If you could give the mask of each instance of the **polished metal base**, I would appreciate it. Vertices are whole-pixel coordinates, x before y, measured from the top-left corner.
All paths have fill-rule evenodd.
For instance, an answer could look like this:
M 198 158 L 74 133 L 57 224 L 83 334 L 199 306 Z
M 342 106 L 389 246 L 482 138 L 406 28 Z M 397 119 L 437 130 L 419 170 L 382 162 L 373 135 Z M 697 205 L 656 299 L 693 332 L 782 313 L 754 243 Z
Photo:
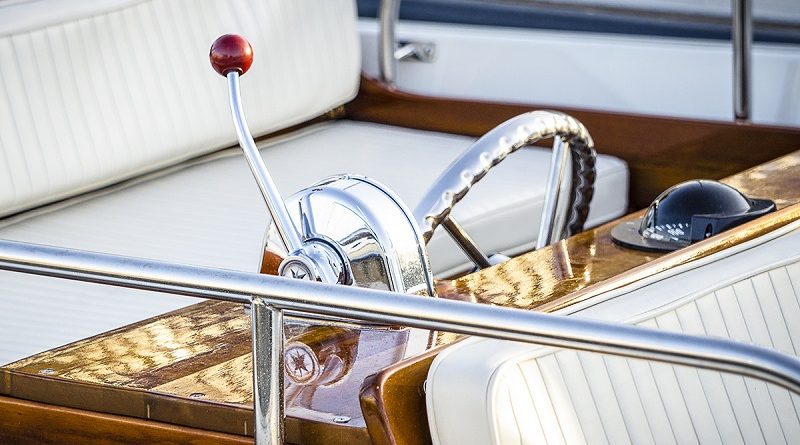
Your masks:
M 294 252 L 282 262 L 279 274 L 286 276 L 291 273 L 304 274 L 303 265 L 311 260 L 328 265 L 327 269 L 336 271 L 336 279 L 326 280 L 321 277 L 313 280 L 420 295 L 435 296 L 430 263 L 418 228 L 409 209 L 388 188 L 373 180 L 361 176 L 343 175 L 329 178 L 296 193 L 285 202 L 293 223 L 299 230 L 304 247 L 303 252 Z M 273 226 L 268 232 L 265 248 L 279 254 L 285 254 L 282 241 Z M 341 261 L 337 265 L 333 255 Z

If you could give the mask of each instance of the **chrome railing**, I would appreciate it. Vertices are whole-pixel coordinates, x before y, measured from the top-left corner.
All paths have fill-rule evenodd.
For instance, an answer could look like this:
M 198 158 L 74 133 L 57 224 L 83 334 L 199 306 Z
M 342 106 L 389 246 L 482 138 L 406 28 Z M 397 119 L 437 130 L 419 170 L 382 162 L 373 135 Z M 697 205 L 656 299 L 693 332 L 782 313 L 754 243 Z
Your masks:
M 378 18 L 380 25 L 378 33 L 378 60 L 380 77 L 382 82 L 386 85 L 393 88 L 396 84 L 397 59 L 395 52 L 397 48 L 395 26 L 399 18 L 400 0 L 382 0 L 379 7 Z
M 779 385 L 800 395 L 800 360 L 775 351 L 722 339 L 687 335 L 639 327 L 558 316 L 507 308 L 290 279 L 259 274 L 175 264 L 10 241 L 0 241 L 0 269 L 95 283 L 249 304 L 252 308 L 254 405 L 256 444 L 281 444 L 283 436 L 283 342 L 282 317 L 284 313 L 321 315 L 436 330 L 637 358 L 739 374 Z
M 740 122 L 750 121 L 751 116 L 751 88 L 752 18 L 752 0 L 731 0 L 732 10 L 733 73 L 733 96 L 734 120 Z M 380 26 L 378 33 L 378 61 L 380 76 L 383 83 L 394 88 L 397 81 L 397 58 L 396 24 L 399 18 L 400 0 L 381 0 L 378 16 Z
M 733 51 L 734 121 L 748 121 L 751 117 L 751 64 L 752 42 L 752 0 L 732 0 L 732 31 Z

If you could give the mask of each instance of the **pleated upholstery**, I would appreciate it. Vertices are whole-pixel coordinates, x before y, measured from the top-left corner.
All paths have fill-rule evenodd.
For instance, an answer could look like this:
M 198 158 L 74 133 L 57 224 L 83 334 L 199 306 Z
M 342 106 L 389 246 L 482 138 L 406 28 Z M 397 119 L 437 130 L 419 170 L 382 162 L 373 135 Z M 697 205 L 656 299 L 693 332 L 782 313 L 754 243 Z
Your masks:
M 361 62 L 353 0 L 150 0 L 146 1 L 94 0 L 90 3 L 58 0 L 0 2 L 0 207 L 1 217 L 135 176 L 230 145 L 236 141 L 228 112 L 226 82 L 209 66 L 208 53 L 211 42 L 221 34 L 234 32 L 248 37 L 254 49 L 254 64 L 241 83 L 250 128 L 256 136 L 308 120 L 350 100 L 357 90 Z
M 439 355 L 428 377 L 428 411 L 435 444 L 477 443 L 618 444 L 764 443 L 791 444 L 800 440 L 800 398 L 781 388 L 749 378 L 686 367 L 594 354 L 478 339 L 467 341 Z M 692 334 L 727 338 L 800 356 L 800 232 L 796 231 L 751 249 L 679 274 L 668 272 L 665 278 L 601 301 L 585 305 L 573 315 L 608 320 L 624 320 L 647 327 Z M 471 419 L 467 427 L 462 419 Z
M 232 149 L 201 162 L 189 163 L 151 178 L 140 178 L 138 182 L 84 196 L 0 221 L 0 238 L 172 262 L 253 272 L 258 271 L 269 214 L 239 149 Z M 443 169 L 472 142 L 473 138 L 343 120 L 311 126 L 261 145 L 261 152 L 281 193 L 286 197 L 331 175 L 353 172 L 373 177 L 390 187 L 408 206 L 414 206 Z M 0 341 L 0 364 L 189 304 L 195 300 L 0 271 L 0 338 L 14 341 Z M 481 246 L 493 252 L 527 243 L 536 236 L 544 186 L 539 178 L 545 177 L 551 155 L 547 149 L 531 148 L 518 151 L 513 159 L 500 164 L 454 210 L 456 216 L 475 236 Z M 627 168 L 622 161 L 603 155 L 598 158 L 597 194 L 588 219 L 591 224 L 600 224 L 626 211 Z M 438 231 L 428 248 L 436 274 L 459 266 L 467 261 L 442 231 Z M 509 225 L 515 230 L 496 230 Z

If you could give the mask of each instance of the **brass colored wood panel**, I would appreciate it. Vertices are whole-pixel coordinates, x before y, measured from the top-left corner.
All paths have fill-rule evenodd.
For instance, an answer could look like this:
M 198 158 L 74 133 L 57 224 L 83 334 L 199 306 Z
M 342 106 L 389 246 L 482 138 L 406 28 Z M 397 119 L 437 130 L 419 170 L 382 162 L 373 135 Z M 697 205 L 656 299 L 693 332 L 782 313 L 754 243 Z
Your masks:
M 89 383 L 105 384 L 133 388 L 148 389 L 194 370 L 204 369 L 208 364 L 247 353 L 250 347 L 250 324 L 242 306 L 224 302 L 208 301 L 124 328 L 118 329 L 99 336 L 79 341 L 11 364 L 8 368 L 31 374 L 36 374 L 51 368 L 59 378 Z
M 15 362 L 0 369 L 0 394 L 27 400 L 40 401 L 60 406 L 153 420 L 215 431 L 252 436 L 252 370 L 250 320 L 242 305 L 224 302 L 206 301 L 177 311 Z M 407 332 L 403 330 L 346 325 L 322 325 L 288 318 L 285 333 L 289 345 L 295 342 L 309 345 L 324 365 L 317 385 L 301 385 L 287 378 L 286 387 L 287 441 L 295 443 L 346 444 L 370 443 L 358 401 L 358 395 L 363 379 L 376 371 L 399 361 L 404 353 Z M 333 418 L 338 416 L 350 419 L 344 423 L 335 423 Z
M 405 445 L 428 445 L 432 443 L 427 416 L 425 394 L 423 385 L 433 360 L 447 345 L 443 345 L 434 348 L 421 355 L 407 359 L 387 368 L 365 380 L 360 396 L 361 405 L 373 445 L 395 445 L 401 443 Z

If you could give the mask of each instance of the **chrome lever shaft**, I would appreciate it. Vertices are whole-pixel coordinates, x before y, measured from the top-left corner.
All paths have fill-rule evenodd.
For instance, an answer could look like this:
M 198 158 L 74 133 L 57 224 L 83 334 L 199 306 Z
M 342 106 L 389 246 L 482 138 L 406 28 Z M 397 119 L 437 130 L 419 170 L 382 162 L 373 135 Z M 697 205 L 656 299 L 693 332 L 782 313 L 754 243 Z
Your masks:
M 246 122 L 242 106 L 239 82 L 240 74 L 233 69 L 226 74 L 229 91 L 230 107 L 238 140 L 270 213 L 280 237 L 284 243 L 288 252 L 294 252 L 302 248 L 302 242 L 287 210 L 283 200 L 256 146 Z

